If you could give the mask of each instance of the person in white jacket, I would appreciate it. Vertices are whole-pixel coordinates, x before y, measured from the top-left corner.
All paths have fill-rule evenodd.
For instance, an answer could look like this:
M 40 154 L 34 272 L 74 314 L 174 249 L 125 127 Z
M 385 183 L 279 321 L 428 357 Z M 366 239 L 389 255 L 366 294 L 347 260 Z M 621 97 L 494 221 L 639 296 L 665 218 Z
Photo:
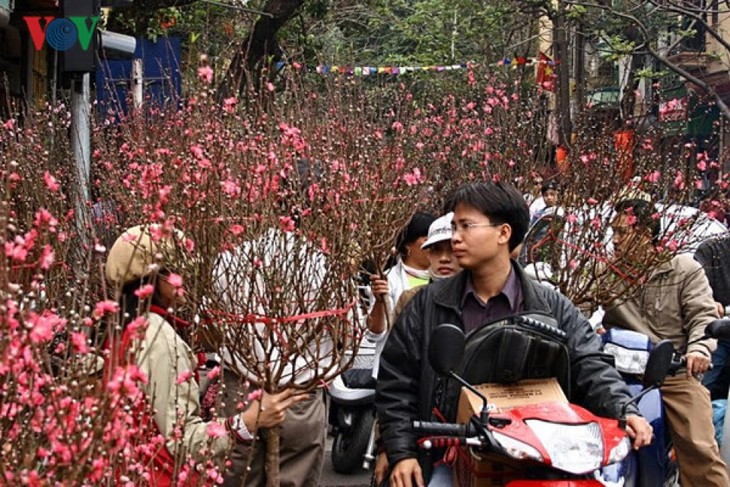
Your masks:
M 422 249 L 426 251 L 429 259 L 429 282 L 450 278 L 462 270 L 452 250 L 451 241 L 453 233 L 452 227 L 453 217 L 453 211 L 438 218 L 430 225 L 427 238 L 422 245 Z M 396 319 L 409 300 L 415 296 L 422 286 L 417 286 L 402 292 L 394 309 L 394 316 Z M 375 468 L 375 478 L 378 486 L 385 477 L 388 466 L 388 462 L 384 451 L 380 451 L 377 457 Z M 384 329 L 379 331 L 369 328 L 369 337 L 378 343 L 382 349 L 388 332 Z M 376 296 L 385 296 L 388 292 L 388 282 L 384 280 L 375 280 L 373 287 L 373 291 Z
M 393 312 L 400 296 L 405 290 L 427 284 L 430 280 L 428 250 L 421 248 L 428 236 L 430 226 L 437 218 L 431 214 L 424 212 L 417 212 L 412 217 L 409 222 L 402 230 L 396 243 L 396 249 L 398 253 L 395 264 L 385 272 L 386 280 L 376 275 L 371 276 L 372 293 L 375 298 L 374 303 L 368 317 L 368 329 L 370 333 L 365 336 L 374 341 L 379 342 L 378 336 L 387 328 L 387 323 L 393 321 Z M 383 287 L 387 287 L 387 294 L 382 293 Z
M 339 352 L 334 346 L 332 333 L 323 330 L 332 323 L 312 316 L 344 309 L 336 296 L 354 296 L 355 283 L 341 280 L 337 261 L 327 259 L 315 244 L 297 233 L 271 228 L 261 235 L 220 256 L 214 271 L 214 290 L 222 310 L 236 318 L 225 329 L 221 354 L 224 367 L 224 391 L 225 414 L 233 414 L 246 381 L 256 384 L 263 382 L 276 389 L 309 388 L 314 381 L 326 382 L 338 369 Z M 286 418 L 279 428 L 280 456 L 279 472 L 281 485 L 300 487 L 318 486 L 324 459 L 327 418 L 326 398 L 322 388 L 315 388 L 304 401 L 292 405 L 286 412 Z M 240 486 L 245 475 L 245 485 L 256 486 L 265 484 L 264 468 L 267 438 L 260 435 L 254 446 L 237 445 L 233 452 L 223 485 Z M 348 313 L 341 320 L 354 319 Z M 352 286 L 352 291 L 346 291 L 343 286 Z

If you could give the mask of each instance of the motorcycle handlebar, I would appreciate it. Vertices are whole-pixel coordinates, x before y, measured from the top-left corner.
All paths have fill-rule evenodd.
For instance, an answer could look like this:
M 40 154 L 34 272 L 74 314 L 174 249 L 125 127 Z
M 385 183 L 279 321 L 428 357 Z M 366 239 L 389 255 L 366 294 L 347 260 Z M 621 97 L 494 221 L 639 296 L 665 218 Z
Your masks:
M 672 375 L 672 376 L 686 368 L 686 360 L 684 356 L 678 354 L 674 354 L 676 355 L 672 359 L 671 364 L 668 375 Z
M 678 356 L 672 359 L 669 375 L 674 375 L 679 372 L 686 369 L 686 358 L 683 356 Z M 713 364 L 710 362 L 708 370 L 713 369 Z
M 456 424 L 421 421 L 413 421 L 413 428 L 416 433 L 423 436 L 439 436 L 464 437 L 475 436 L 476 432 L 471 424 Z

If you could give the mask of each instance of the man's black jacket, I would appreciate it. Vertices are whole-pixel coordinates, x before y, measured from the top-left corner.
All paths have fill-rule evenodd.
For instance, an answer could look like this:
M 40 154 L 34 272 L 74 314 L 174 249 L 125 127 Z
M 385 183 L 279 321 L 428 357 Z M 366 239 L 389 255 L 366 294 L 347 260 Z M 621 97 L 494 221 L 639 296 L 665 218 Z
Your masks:
M 404 458 L 418 458 L 427 477 L 430 473 L 432 461 L 425 452 L 417 447 L 416 438 L 412 431 L 412 420 L 433 420 L 432 412 L 436 376 L 428 361 L 429 340 L 432 332 L 439 324 L 448 323 L 463 327 L 460 305 L 466 283 L 471 276 L 467 270 L 452 278 L 432 283 L 421 290 L 408 304 L 398 318 L 381 354 L 376 396 L 376 406 L 382 438 L 391 466 Z M 580 405 L 601 416 L 619 418 L 622 407 L 631 397 L 619 373 L 613 368 L 611 359 L 601 352 L 601 341 L 583 315 L 563 296 L 531 280 L 515 262 L 512 267 L 519 275 L 522 285 L 525 312 L 542 312 L 554 317 L 559 327 L 567 333 L 571 365 L 571 401 Z M 448 421 L 454 421 L 456 404 L 445 411 Z M 638 414 L 638 410 L 631 404 L 626 411 L 631 414 Z

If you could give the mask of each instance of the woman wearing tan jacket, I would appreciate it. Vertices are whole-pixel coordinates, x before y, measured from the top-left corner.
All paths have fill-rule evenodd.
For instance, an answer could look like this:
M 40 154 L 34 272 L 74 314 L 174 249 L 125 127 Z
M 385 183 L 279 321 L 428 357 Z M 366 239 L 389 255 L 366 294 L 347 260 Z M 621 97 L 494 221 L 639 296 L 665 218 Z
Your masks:
M 108 353 L 105 366 L 105 379 L 109 381 L 120 366 L 134 364 L 146 379 L 138 385 L 144 393 L 145 407 L 136 415 L 147 435 L 139 440 L 144 447 L 137 461 L 149 467 L 149 485 L 166 486 L 183 480 L 183 485 L 200 485 L 197 470 L 183 468 L 191 460 L 196 463 L 204 463 L 210 460 L 221 466 L 234 441 L 251 441 L 258 427 L 272 428 L 283 421 L 286 408 L 302 398 L 287 391 L 277 395 L 263 394 L 243 413 L 205 423 L 201 417 L 198 382 L 195 376 L 197 360 L 185 338 L 191 325 L 175 315 L 176 308 L 185 302 L 182 277 L 171 273 L 167 262 L 158 262 L 159 257 L 172 254 L 175 247 L 174 238 L 181 238 L 180 233 L 159 237 L 161 230 L 150 225 L 128 228 L 116 241 L 109 252 L 105 268 L 105 274 L 118 299 L 122 333 L 110 338 L 107 344 Z M 151 448 L 152 438 L 160 433 L 165 440 L 164 446 Z

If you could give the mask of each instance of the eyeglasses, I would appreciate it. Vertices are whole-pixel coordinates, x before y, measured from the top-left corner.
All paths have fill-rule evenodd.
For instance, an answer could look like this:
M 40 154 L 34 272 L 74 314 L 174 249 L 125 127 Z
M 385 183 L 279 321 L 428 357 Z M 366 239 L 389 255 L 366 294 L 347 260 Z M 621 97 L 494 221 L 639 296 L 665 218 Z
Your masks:
M 483 227 L 497 227 L 502 224 L 486 223 L 481 223 L 463 222 L 461 223 L 452 223 L 451 226 L 453 232 L 468 233 L 472 228 Z

